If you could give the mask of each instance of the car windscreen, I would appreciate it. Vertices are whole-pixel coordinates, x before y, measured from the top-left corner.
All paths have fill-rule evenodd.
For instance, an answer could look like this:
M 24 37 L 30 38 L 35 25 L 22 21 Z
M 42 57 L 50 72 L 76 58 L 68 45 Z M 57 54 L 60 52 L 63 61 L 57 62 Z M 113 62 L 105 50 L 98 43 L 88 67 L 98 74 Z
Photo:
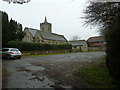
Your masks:
M 8 51 L 10 49 L 2 49 L 2 51 Z
M 9 51 L 17 51 L 18 52 L 20 50 L 16 49 L 12 49 Z

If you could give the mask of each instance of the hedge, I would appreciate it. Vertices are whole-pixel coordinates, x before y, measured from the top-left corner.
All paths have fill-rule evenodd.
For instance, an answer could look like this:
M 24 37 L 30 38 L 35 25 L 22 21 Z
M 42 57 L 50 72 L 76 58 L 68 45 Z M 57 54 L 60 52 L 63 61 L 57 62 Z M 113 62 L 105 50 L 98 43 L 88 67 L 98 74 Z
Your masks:
M 11 41 L 7 43 L 7 46 L 10 48 L 17 48 L 22 51 L 34 51 L 47 50 L 68 50 L 72 49 L 72 45 L 70 44 L 61 44 L 57 45 L 53 44 L 49 44 L 35 43 L 26 42 L 16 41 Z

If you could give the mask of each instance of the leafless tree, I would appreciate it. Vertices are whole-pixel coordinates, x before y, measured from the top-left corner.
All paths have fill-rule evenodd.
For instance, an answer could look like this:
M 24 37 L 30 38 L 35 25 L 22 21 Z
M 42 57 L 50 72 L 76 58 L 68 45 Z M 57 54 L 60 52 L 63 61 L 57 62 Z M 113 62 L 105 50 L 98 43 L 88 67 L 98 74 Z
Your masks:
M 27 3 L 31 1 L 29 0 L 3 0 L 1 1 L 5 1 L 9 3 L 20 4 Z
M 80 37 L 78 35 L 74 35 L 76 36 L 73 36 L 71 40 L 80 40 Z

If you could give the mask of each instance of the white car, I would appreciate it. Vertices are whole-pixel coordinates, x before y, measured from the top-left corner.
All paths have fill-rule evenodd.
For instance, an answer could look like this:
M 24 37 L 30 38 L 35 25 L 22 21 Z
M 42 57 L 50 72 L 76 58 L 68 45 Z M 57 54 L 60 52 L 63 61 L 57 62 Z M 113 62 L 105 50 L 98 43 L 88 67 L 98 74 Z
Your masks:
M 20 49 L 14 48 L 3 48 L 2 51 L 2 58 L 10 59 L 11 58 L 15 58 L 20 59 L 22 55 L 22 53 L 18 50 Z

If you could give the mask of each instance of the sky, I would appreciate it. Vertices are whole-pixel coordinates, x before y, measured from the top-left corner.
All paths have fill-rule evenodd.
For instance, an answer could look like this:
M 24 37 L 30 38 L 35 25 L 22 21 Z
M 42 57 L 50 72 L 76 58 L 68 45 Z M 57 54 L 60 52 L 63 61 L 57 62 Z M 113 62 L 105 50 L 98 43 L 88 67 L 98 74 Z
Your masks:
M 87 40 L 89 37 L 98 36 L 99 34 L 98 29 L 96 28 L 83 26 L 84 24 L 84 19 L 80 18 L 84 16 L 83 12 L 88 4 L 86 0 L 31 0 L 31 2 L 20 5 L 21 4 L 15 4 L 11 3 L 9 4 L 6 2 L 2 2 L 4 1 L 0 0 L 0 9 L 1 11 L 5 11 L 8 15 L 10 20 L 11 18 L 14 20 L 22 24 L 24 30 L 25 26 L 26 27 L 32 28 L 40 30 L 40 23 L 44 22 L 45 16 L 47 17 L 47 21 L 50 23 L 52 23 L 52 32 L 55 33 L 64 35 L 67 39 L 67 40 L 71 40 L 74 36 L 77 36 L 80 37 L 78 38 L 83 40 L 83 39 Z

